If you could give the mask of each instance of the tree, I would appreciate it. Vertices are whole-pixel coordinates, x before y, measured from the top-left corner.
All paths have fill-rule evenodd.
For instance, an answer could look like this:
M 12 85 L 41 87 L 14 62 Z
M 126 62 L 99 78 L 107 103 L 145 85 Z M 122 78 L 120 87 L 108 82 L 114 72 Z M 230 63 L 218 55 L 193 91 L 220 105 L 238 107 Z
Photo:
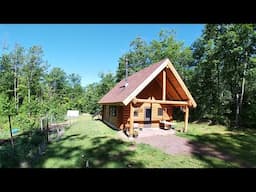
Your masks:
M 41 82 L 47 68 L 48 67 L 46 62 L 43 59 L 43 51 L 41 47 L 39 46 L 32 46 L 28 51 L 27 56 L 26 54 L 26 59 L 22 74 L 24 78 L 24 84 L 26 85 L 27 89 L 27 95 L 28 103 L 30 103 L 31 99 L 31 95 L 34 95 L 38 97 L 42 96 L 39 94 L 41 93 L 40 88 L 40 82 Z
M 140 37 L 135 38 L 130 45 L 130 50 L 119 58 L 119 64 L 118 68 L 116 72 L 116 78 L 117 82 L 125 78 L 125 59 L 128 59 L 129 63 L 128 68 L 128 74 L 131 75 L 136 72 L 146 67 L 155 62 L 157 62 L 165 58 L 169 58 L 173 63 L 178 71 L 185 80 L 185 81 L 189 82 L 190 78 L 190 72 L 192 61 L 192 52 L 189 47 L 184 47 L 183 43 L 175 40 L 175 35 L 174 31 L 165 30 L 161 30 L 159 34 L 159 40 L 153 40 L 148 44 Z
M 11 143 L 13 150 L 14 148 L 14 143 L 13 138 L 12 131 L 11 116 L 15 115 L 15 105 L 14 101 L 9 98 L 8 97 L 6 94 L 2 93 L 0 96 L 0 114 L 1 116 L 8 117 L 9 126 L 10 136 Z
M 126 58 L 128 61 L 128 75 L 130 75 L 149 65 L 150 64 L 149 55 L 149 47 L 147 44 L 145 40 L 144 40 L 140 37 L 136 37 L 130 44 L 130 51 L 119 58 L 118 62 L 119 64 L 118 68 L 116 72 L 116 82 L 118 82 L 125 78 L 126 62 Z
M 72 109 L 76 109 L 82 111 L 84 103 L 83 102 L 83 89 L 81 85 L 81 77 L 78 75 L 73 73 L 68 76 L 69 85 L 69 89 L 68 94 L 69 92 L 70 103 L 69 108 Z
M 98 102 L 115 84 L 115 76 L 111 73 L 106 73 L 108 74 L 101 73 L 99 75 L 101 79 L 99 83 L 93 83 L 86 86 L 85 91 L 85 96 L 84 94 L 85 102 L 85 110 L 90 113 L 92 114 L 96 114 L 100 112 L 101 110 L 101 105 L 98 104 Z
M 25 49 L 17 44 L 16 45 L 13 52 L 11 52 L 10 56 L 11 58 L 11 62 L 13 67 L 14 77 L 13 86 L 14 91 L 15 105 L 16 111 L 18 111 L 19 105 L 19 81 L 21 73 L 21 68 L 22 68 L 24 64 L 25 54 Z
M 0 92 L 3 93 L 5 93 L 10 99 L 13 95 L 13 81 L 14 77 L 12 69 L 11 58 L 9 54 L 3 54 L 0 60 Z
M 207 116 L 218 122 L 223 120 L 224 117 L 234 123 L 237 128 L 240 123 L 240 116 L 242 107 L 246 102 L 244 97 L 247 93 L 246 82 L 250 80 L 249 76 L 247 75 L 247 71 L 256 68 L 252 58 L 255 58 L 255 46 L 256 42 L 255 25 L 249 24 L 218 24 L 212 25 L 206 25 L 201 39 L 194 43 L 193 48 L 194 65 L 196 66 L 192 82 L 194 82 L 193 89 L 195 94 L 199 102 L 198 108 L 203 116 Z
M 74 73 L 69 75 L 65 73 L 65 71 L 60 68 L 54 67 L 49 73 L 47 72 L 48 64 L 43 58 L 43 49 L 39 46 L 33 46 L 27 49 L 17 44 L 14 49 L 10 51 L 6 51 L 0 55 L 0 100 L 2 108 L 11 109 L 10 106 L 15 106 L 15 115 L 12 116 L 12 123 L 16 126 L 21 127 L 23 131 L 30 131 L 35 128 L 38 128 L 39 119 L 46 116 L 48 114 L 53 115 L 58 119 L 63 119 L 65 113 L 67 109 L 74 108 L 80 110 L 85 108 L 84 90 L 81 85 L 81 77 Z M 10 112 L 2 111 L 0 117 L 0 125 L 7 129 L 7 117 Z
M 62 94 L 66 87 L 68 82 L 67 78 L 67 74 L 65 73 L 63 69 L 56 67 L 54 67 L 46 76 L 46 82 L 50 90 L 49 91 L 49 96 L 53 96 L 55 95 L 60 96 Z
M 219 104 L 220 99 L 219 90 L 220 90 L 219 69 L 220 61 L 218 57 L 216 57 L 216 39 L 214 39 L 217 34 L 217 28 L 213 25 L 209 26 L 206 26 L 202 36 L 202 38 L 198 39 L 192 46 L 194 61 L 192 65 L 196 66 L 194 71 L 193 78 L 191 85 L 192 94 L 195 95 L 196 99 L 199 103 L 196 112 L 200 114 L 198 118 L 209 118 L 215 121 L 219 122 L 220 113 Z

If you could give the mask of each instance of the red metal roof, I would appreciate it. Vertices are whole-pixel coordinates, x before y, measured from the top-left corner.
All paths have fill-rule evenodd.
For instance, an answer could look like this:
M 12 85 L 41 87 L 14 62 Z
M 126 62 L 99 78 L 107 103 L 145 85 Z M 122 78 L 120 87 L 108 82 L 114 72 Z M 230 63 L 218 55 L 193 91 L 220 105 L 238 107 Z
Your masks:
M 127 82 L 128 80 L 128 85 L 129 86 L 125 87 L 125 79 L 124 79 L 121 81 L 102 98 L 102 99 L 98 102 L 102 104 L 107 103 L 122 103 L 140 84 L 162 64 L 167 60 L 165 59 L 164 59 L 145 68 L 139 71 L 128 77 Z

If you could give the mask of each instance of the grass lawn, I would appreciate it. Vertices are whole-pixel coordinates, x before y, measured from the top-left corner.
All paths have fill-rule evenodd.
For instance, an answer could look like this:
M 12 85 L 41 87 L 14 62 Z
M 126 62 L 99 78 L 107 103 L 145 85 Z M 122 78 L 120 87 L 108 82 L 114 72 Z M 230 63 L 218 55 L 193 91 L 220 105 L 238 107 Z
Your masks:
M 227 129 L 225 126 L 215 125 L 210 126 L 205 123 L 199 123 L 201 124 L 194 123 L 190 123 L 188 131 L 186 134 L 178 132 L 177 131 L 176 135 L 190 139 L 190 143 L 196 143 L 194 142 L 200 143 L 203 145 L 211 145 L 216 150 L 225 154 L 229 155 L 234 158 L 228 162 L 232 164 L 239 164 L 238 167 L 256 167 L 256 131 L 251 129 L 243 130 L 237 130 L 233 129 L 232 131 Z M 208 161 L 209 164 L 214 164 L 214 162 L 209 161 L 205 158 L 209 158 L 206 156 L 200 156 L 199 158 L 203 161 Z M 183 122 L 179 122 L 177 125 L 177 129 L 179 129 L 183 126 Z
M 52 168 L 78 168 L 86 166 L 86 161 L 89 160 L 89 167 L 98 168 L 126 168 L 130 167 L 139 168 L 164 168 L 168 167 L 172 168 L 183 167 L 207 167 L 207 164 L 195 158 L 189 158 L 185 156 L 170 156 L 157 149 L 155 149 L 148 145 L 142 144 L 136 144 L 136 150 L 132 149 L 135 144 L 134 143 L 126 142 L 118 139 L 116 135 L 117 132 L 111 129 L 100 121 L 92 120 L 90 115 L 84 115 L 79 118 L 78 121 L 74 123 L 72 127 L 68 128 L 65 133 L 64 137 L 60 140 L 49 145 L 45 156 L 39 161 L 35 167 Z
M 256 167 L 256 131 L 252 130 L 242 131 L 235 130 L 231 131 L 222 126 L 209 126 L 206 124 L 197 124 L 193 123 L 189 124 L 188 134 L 176 132 L 178 136 L 187 138 L 192 145 L 200 143 L 201 146 L 212 146 L 215 150 L 232 157 L 229 161 L 207 155 L 198 154 L 188 155 L 169 155 L 157 149 L 145 144 L 137 144 L 129 142 L 125 142 L 117 138 L 117 132 L 107 126 L 100 121 L 92 120 L 90 115 L 82 115 L 73 123 L 71 127 L 66 128 L 65 133 L 60 140 L 51 142 L 47 148 L 46 153 L 42 156 L 33 160 L 32 156 L 33 150 L 37 149 L 30 144 L 31 139 L 23 135 L 15 137 L 15 151 L 12 150 L 9 142 L 5 144 L 0 145 L 0 167 L 22 167 L 23 162 L 28 162 L 28 167 L 43 168 L 77 168 L 86 167 L 89 163 L 89 167 L 96 168 L 187 168 L 242 167 Z M 183 122 L 177 122 L 176 130 L 183 127 Z
M 119 140 L 116 135 L 116 131 L 112 130 L 100 121 L 92 120 L 90 115 L 83 115 L 69 128 L 67 128 L 64 135 L 61 140 L 49 144 L 46 153 L 37 163 L 34 167 L 43 168 L 77 168 L 84 167 L 89 164 L 89 167 L 96 168 L 125 168 L 129 167 L 140 168 L 199 168 L 222 167 L 239 167 L 238 162 L 230 162 L 208 156 L 203 157 L 194 155 L 178 155 L 172 156 L 165 153 L 148 145 L 142 144 L 136 144 Z M 208 126 L 204 124 L 190 124 L 188 134 L 186 135 L 178 133 L 180 136 L 190 138 L 191 142 L 196 141 L 200 141 L 204 143 L 210 143 L 220 147 L 220 148 L 224 147 L 226 151 L 234 155 L 238 158 L 248 163 L 256 164 L 255 159 L 256 151 L 254 147 L 256 143 L 255 137 L 255 133 L 239 132 L 232 132 L 226 131 L 224 127 L 216 126 Z M 182 126 L 179 122 L 177 127 Z

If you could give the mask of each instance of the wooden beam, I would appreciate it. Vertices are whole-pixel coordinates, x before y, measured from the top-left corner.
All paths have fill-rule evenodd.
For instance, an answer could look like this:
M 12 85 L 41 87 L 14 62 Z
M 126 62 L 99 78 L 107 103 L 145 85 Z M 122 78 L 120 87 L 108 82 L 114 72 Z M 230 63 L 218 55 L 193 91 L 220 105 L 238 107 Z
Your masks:
M 188 105 L 188 102 L 186 101 L 169 101 L 165 100 L 167 101 L 160 100 L 156 100 L 152 99 L 153 100 L 149 99 L 135 99 L 137 98 L 133 99 L 133 103 L 153 103 L 166 104 L 170 104 L 180 106 Z
M 168 65 L 170 69 L 172 72 L 172 73 L 181 86 L 182 88 L 185 92 L 187 96 L 191 101 L 193 105 L 191 105 L 195 108 L 197 105 L 193 98 L 188 89 L 183 81 L 174 67 L 170 61 L 169 59 L 168 61 Z
M 132 101 L 132 102 L 135 106 L 137 103 L 137 98 L 135 97 Z
M 186 104 L 185 109 L 185 113 L 184 126 L 184 132 L 186 133 L 188 129 L 188 125 L 189 113 L 189 108 Z
M 181 95 L 179 93 L 171 81 L 167 78 L 168 83 L 170 84 L 173 89 L 180 99 L 182 99 Z
M 134 109 L 132 101 L 130 104 L 130 123 L 129 132 L 129 136 L 133 136 L 134 132 Z
M 162 84 L 163 82 L 162 91 L 162 100 L 164 100 L 165 102 L 166 98 L 166 72 L 167 71 L 163 70 L 163 77 Z
M 160 88 L 162 89 L 162 82 L 157 77 L 156 82 Z M 171 96 L 168 91 L 166 91 L 166 99 L 168 96 L 169 98 L 174 98 Z M 168 90 L 168 87 L 166 86 L 166 90 Z M 167 85 L 167 84 L 166 84 Z

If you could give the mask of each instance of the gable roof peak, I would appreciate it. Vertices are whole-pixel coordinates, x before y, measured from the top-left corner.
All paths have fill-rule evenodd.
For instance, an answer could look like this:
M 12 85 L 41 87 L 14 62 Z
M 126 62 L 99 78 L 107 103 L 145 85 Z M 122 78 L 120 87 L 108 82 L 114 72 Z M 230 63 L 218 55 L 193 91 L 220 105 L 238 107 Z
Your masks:
M 193 98 L 186 87 L 183 81 L 168 58 L 164 58 L 158 62 L 151 65 L 133 74 L 127 78 L 128 86 L 125 86 L 125 78 L 121 81 L 102 98 L 98 103 L 105 104 L 117 103 L 121 104 L 126 105 L 132 101 L 132 99 L 136 97 L 153 79 L 157 77 L 157 76 L 161 71 L 167 67 L 171 72 L 175 78 L 175 82 L 176 80 L 181 88 L 182 88 L 186 95 L 187 100 L 191 101 L 193 107 L 196 107 L 196 104 Z

